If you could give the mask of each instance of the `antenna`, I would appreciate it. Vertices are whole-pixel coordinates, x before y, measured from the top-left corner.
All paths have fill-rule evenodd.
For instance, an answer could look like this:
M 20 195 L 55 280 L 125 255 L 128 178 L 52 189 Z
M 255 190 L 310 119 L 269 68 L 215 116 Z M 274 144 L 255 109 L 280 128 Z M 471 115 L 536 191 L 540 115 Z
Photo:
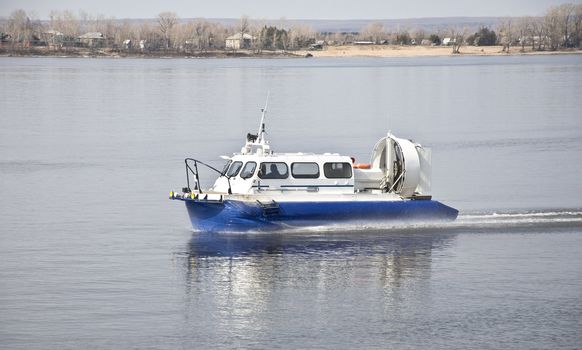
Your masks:
M 258 143 L 264 143 L 265 123 L 265 117 L 266 115 L 270 91 L 268 91 L 264 108 L 261 109 L 261 121 L 259 126 L 258 137 Z

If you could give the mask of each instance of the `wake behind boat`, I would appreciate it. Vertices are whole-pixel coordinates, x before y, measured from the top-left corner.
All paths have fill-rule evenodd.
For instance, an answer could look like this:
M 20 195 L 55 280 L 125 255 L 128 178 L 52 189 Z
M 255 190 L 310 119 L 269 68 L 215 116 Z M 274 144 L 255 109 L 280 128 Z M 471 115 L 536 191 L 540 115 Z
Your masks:
M 315 154 L 307 153 L 275 153 L 265 138 L 266 106 L 262 111 L 258 134 L 247 134 L 246 141 L 240 152 L 230 157 L 222 171 L 193 158 L 185 158 L 187 185 L 181 192 L 170 192 L 170 199 L 184 201 L 194 229 L 202 231 L 215 232 L 274 230 L 279 228 L 330 225 L 348 223 L 365 225 L 370 223 L 454 220 L 458 214 L 457 210 L 432 199 L 430 192 L 431 150 L 411 141 L 396 137 L 390 133 L 375 144 L 369 164 L 356 164 L 351 157 L 334 153 Z M 212 187 L 205 189 L 200 188 L 199 167 L 207 167 L 218 174 Z

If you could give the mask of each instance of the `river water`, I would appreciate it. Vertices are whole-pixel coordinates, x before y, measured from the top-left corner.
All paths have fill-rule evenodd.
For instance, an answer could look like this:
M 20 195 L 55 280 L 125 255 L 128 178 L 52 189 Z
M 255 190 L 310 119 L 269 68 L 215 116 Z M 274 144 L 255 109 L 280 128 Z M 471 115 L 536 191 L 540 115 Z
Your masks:
M 130 59 L 0 58 L 0 349 L 147 348 L 245 348 L 490 349 L 579 348 L 582 343 L 582 109 L 582 55 L 555 56 L 311 59 Z M 275 151 L 340 152 L 366 162 L 376 141 L 389 130 L 400 137 L 411 138 L 433 149 L 433 197 L 461 211 L 456 223 L 404 227 L 336 227 L 268 234 L 210 235 L 192 231 L 183 204 L 167 200 L 168 192 L 184 186 L 183 157 L 192 156 L 220 166 L 219 156 L 239 151 L 247 131 L 256 132 L 261 108 L 269 91 L 268 136 Z

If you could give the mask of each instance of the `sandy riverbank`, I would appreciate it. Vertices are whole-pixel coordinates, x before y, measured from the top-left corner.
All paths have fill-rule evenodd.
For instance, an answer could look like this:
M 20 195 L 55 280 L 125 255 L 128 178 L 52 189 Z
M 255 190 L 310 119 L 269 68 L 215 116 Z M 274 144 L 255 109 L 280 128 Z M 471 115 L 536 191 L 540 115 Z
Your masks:
M 305 51 L 297 52 L 297 54 L 305 55 L 310 54 L 314 57 L 411 57 L 434 56 L 453 56 L 452 47 L 442 46 L 410 46 L 388 45 L 376 45 L 362 46 L 347 45 L 343 46 L 330 46 L 320 51 Z M 474 46 L 462 46 L 460 50 L 460 55 L 507 55 L 502 46 L 484 46 L 480 47 Z M 558 54 L 573 53 L 582 54 L 582 50 L 552 51 L 533 51 L 528 46 L 523 53 L 520 47 L 511 47 L 509 51 L 509 55 L 521 55 Z
M 453 54 L 451 46 L 411 46 L 389 45 L 368 45 L 364 46 L 348 45 L 341 46 L 329 46 L 322 50 L 313 51 L 307 50 L 289 51 L 275 50 L 277 51 L 263 50 L 259 52 L 252 50 L 242 50 L 232 51 L 215 49 L 202 52 L 159 52 L 123 51 L 107 49 L 100 49 L 72 48 L 61 51 L 56 51 L 45 48 L 35 48 L 13 51 L 9 51 L 5 49 L 0 49 L 0 56 L 22 57 L 33 56 L 72 57 L 99 57 L 122 58 L 287 58 L 292 57 L 301 58 L 311 55 L 316 58 L 344 57 L 412 57 L 447 56 L 496 56 L 507 55 L 502 46 L 485 46 L 481 47 L 471 46 L 462 46 L 459 54 Z M 582 54 L 582 50 L 575 49 L 555 51 L 533 51 L 528 46 L 523 52 L 520 47 L 511 47 L 508 55 L 543 55 L 564 54 Z

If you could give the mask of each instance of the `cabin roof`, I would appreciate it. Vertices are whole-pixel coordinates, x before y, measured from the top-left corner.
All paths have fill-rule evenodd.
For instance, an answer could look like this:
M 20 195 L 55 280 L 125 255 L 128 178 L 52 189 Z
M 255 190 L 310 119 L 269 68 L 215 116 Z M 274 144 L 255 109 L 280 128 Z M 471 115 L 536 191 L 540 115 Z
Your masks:
M 251 35 L 246 33 L 235 33 L 235 34 L 226 38 L 226 40 L 239 40 L 243 39 L 248 40 L 252 40 L 256 39 Z
M 103 39 L 105 38 L 103 34 L 100 32 L 89 32 L 77 37 L 80 39 Z
M 280 153 L 264 154 L 260 155 L 255 153 L 249 154 L 235 154 L 231 159 L 241 160 L 245 159 L 250 160 L 267 161 L 272 160 L 294 162 L 299 162 L 304 161 L 308 162 L 327 161 L 349 161 L 351 157 L 334 153 L 326 153 L 322 154 L 308 153 L 300 153 Z

